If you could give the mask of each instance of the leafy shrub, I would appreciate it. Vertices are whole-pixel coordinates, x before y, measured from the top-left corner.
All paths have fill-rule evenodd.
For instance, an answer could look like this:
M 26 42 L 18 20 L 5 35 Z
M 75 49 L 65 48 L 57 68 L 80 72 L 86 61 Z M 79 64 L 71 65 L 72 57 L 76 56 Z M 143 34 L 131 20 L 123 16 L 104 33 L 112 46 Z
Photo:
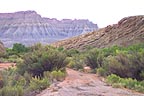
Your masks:
M 120 78 L 119 76 L 112 74 L 110 75 L 106 78 L 106 82 L 110 84 L 114 87 L 123 87 L 135 90 L 140 92 L 144 92 L 144 81 L 140 81 L 142 82 L 135 80 L 137 79 L 127 78 Z
M 3 87 L 0 91 L 0 96 L 23 96 L 24 92 L 23 87 L 21 86 L 5 86 L 7 87 Z
M 107 76 L 107 73 L 105 69 L 101 67 L 97 69 L 96 72 L 98 75 L 106 77 L 104 76 Z
M 140 76 L 143 81 L 144 79 L 144 69 L 142 72 L 141 70 Z
M 23 96 L 25 93 L 30 92 L 36 90 L 42 90 L 49 86 L 50 84 L 49 79 L 47 78 L 40 78 L 42 79 L 34 77 L 32 79 L 32 76 L 26 72 L 25 72 L 23 76 L 16 72 L 18 71 L 14 68 L 11 69 L 11 68 L 7 70 L 4 70 L 2 71 L 0 76 L 1 76 L 0 78 L 2 82 L 1 82 L 2 84 L 0 92 L 0 96 Z
M 51 72 L 52 78 L 57 80 L 60 81 L 62 81 L 65 77 L 66 75 L 67 74 L 59 70 L 57 71 L 53 71 Z
M 40 79 L 39 77 L 33 77 L 30 82 L 29 87 L 30 92 L 31 91 L 38 90 L 42 90 L 46 88 L 50 85 L 49 79 L 48 78 L 44 78 Z
M 66 53 L 68 57 L 71 57 L 80 53 L 78 50 L 74 49 L 69 49 L 71 50 L 67 50 Z
M 18 66 L 19 72 L 22 74 L 24 74 L 26 71 L 34 76 L 38 76 L 42 77 L 43 76 L 43 72 L 45 71 L 49 71 L 58 70 L 65 68 L 68 63 L 66 59 L 66 55 L 63 53 L 55 49 L 53 49 L 49 47 L 44 47 L 43 49 L 35 50 L 33 51 L 35 52 L 32 52 L 25 54 L 23 60 L 24 58 L 24 62 L 23 63 L 19 63 Z
M 114 74 L 112 74 L 108 76 L 106 81 L 111 84 L 115 83 L 119 83 L 119 82 L 121 78 L 118 76 Z
M 97 68 L 102 67 L 104 57 L 103 59 L 103 55 L 100 50 L 96 49 L 91 49 L 93 50 L 90 50 L 86 58 L 86 64 L 92 68 L 93 69 Z
M 103 51 L 103 55 L 106 57 L 111 56 L 115 56 L 121 49 L 122 51 L 122 47 L 117 46 L 113 46 L 108 48 L 103 48 L 102 51 Z
M 120 76 L 121 77 L 135 78 L 135 79 L 139 80 L 143 80 L 143 76 L 142 74 L 144 70 L 144 62 L 143 64 L 144 60 L 143 61 L 144 57 L 144 52 L 139 52 L 135 53 L 136 52 L 129 54 L 119 53 L 115 56 L 111 56 L 107 57 L 105 64 L 105 66 L 107 66 L 109 72 L 108 73 L 112 74 L 112 73 Z
M 129 71 L 126 66 L 128 65 L 129 62 L 125 63 L 124 61 L 122 64 L 120 60 L 119 62 L 116 58 L 120 58 L 118 57 L 110 56 L 105 60 L 107 60 L 106 63 L 108 65 L 106 65 L 108 69 L 109 73 L 114 74 L 116 74 L 122 77 L 127 77 L 127 74 L 123 74 L 125 73 L 129 73 Z M 124 59 L 125 59 L 125 55 L 124 57 L 120 56 L 121 61 L 123 58 Z M 128 64 L 126 65 L 123 64 L 123 63 Z M 122 58 L 121 59 L 121 57 L 122 57 Z
M 27 46 L 26 48 L 25 45 L 19 43 L 15 43 L 13 46 L 12 51 L 16 53 L 21 53 L 29 51 L 28 50 Z
M 69 59 L 68 67 L 72 68 L 76 70 L 83 69 L 84 63 L 85 65 L 84 61 L 84 57 L 81 55 L 76 55 L 72 57 L 67 58 Z

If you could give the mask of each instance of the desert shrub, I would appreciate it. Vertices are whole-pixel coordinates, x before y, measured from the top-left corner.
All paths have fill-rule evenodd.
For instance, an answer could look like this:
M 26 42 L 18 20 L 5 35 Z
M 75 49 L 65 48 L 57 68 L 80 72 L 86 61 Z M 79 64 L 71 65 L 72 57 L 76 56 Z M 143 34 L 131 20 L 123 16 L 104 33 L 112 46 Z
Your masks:
M 69 49 L 71 50 L 67 50 L 66 53 L 68 57 L 71 57 L 80 53 L 78 50 L 74 49 Z
M 58 50 L 59 51 L 64 51 L 64 48 L 63 47 L 59 47 Z
M 22 62 L 22 58 L 16 55 L 10 55 L 9 57 L 4 60 L 7 62 L 11 62 L 15 63 Z
M 140 74 L 140 77 L 143 81 L 144 79 L 144 70 L 142 70 Z
M 126 60 L 128 60 L 126 56 L 125 55 L 121 56 L 123 55 L 118 55 L 117 57 L 113 56 L 108 57 L 106 62 L 108 66 L 107 66 L 109 73 L 117 74 L 118 75 L 122 77 L 129 77 L 126 75 L 130 75 L 132 74 L 128 74 L 130 73 L 130 70 L 126 67 L 129 65 L 129 61 Z M 125 73 L 129 73 L 127 74 L 123 74 Z
M 104 57 L 112 56 L 115 56 L 119 50 L 122 50 L 122 47 L 117 46 L 113 46 L 108 48 L 103 48 L 102 50 L 104 54 L 103 53 Z
M 23 76 L 18 73 L 16 69 L 13 69 L 9 68 L 11 69 L 1 71 L 1 80 L 0 80 L 2 84 L 0 92 L 0 96 L 22 96 L 26 93 L 28 93 L 35 90 L 42 90 L 49 86 L 50 85 L 49 78 L 42 78 L 32 77 L 29 73 L 25 72 Z
M 144 81 L 140 81 L 142 82 L 135 80 L 137 79 L 127 78 L 121 78 L 118 76 L 114 74 L 109 75 L 106 79 L 106 82 L 110 84 L 114 87 L 123 87 L 135 90 L 139 92 L 144 92 Z
M 41 76 L 41 77 L 43 76 L 43 72 L 45 71 L 49 71 L 58 70 L 65 68 L 67 64 L 68 63 L 66 59 L 66 55 L 62 52 L 58 51 L 57 49 L 53 49 L 49 47 L 45 46 L 47 47 L 43 47 L 43 49 L 37 50 L 33 50 L 33 52 L 30 52 L 24 55 L 24 62 L 20 63 L 19 63 L 17 67 L 18 67 L 20 73 L 23 74 L 26 72 L 26 71 L 34 76 Z
M 14 81 L 15 83 L 15 77 L 17 77 L 17 73 L 15 68 L 9 68 L 9 69 L 1 71 L 1 80 L 3 81 L 3 85 L 6 86 L 11 86 Z
M 138 80 L 144 80 L 143 76 L 144 68 L 144 51 L 142 51 L 140 52 L 132 53 L 129 58 L 129 59 L 131 62 L 131 67 L 130 65 L 131 69 L 130 71 L 133 73 L 133 77 L 131 78 L 136 78 Z
M 66 76 L 66 73 L 59 70 L 57 71 L 52 71 L 51 74 L 52 78 L 58 80 L 58 81 L 62 81 Z
M 108 76 L 106 80 L 106 82 L 110 83 L 111 84 L 115 83 L 119 83 L 121 78 L 118 76 L 114 74 L 112 74 Z
M 74 58 L 75 65 L 74 63 L 73 68 L 77 70 L 79 69 L 83 69 L 84 63 L 83 59 L 75 57 Z
M 101 67 L 97 69 L 96 72 L 98 75 L 103 76 L 105 76 L 103 77 L 107 76 L 107 71 L 103 68 Z
M 30 51 L 33 52 L 36 50 L 41 50 L 41 52 L 44 48 L 44 45 L 43 47 L 41 43 L 38 43 L 30 47 Z
M 17 73 L 15 68 L 9 68 L 9 69 L 1 71 L 1 79 L 3 87 L 2 85 L 0 92 L 0 96 L 23 96 L 24 91 L 24 87 L 26 83 L 25 78 L 24 78 Z
M 3 87 L 6 86 L 21 86 L 25 87 L 26 86 L 26 82 L 27 82 L 25 78 L 19 74 L 17 72 L 15 68 L 10 68 L 10 69 L 2 71 L 1 74 L 1 79 L 3 82 Z
M 67 66 L 67 67 L 72 68 L 74 67 L 75 63 L 73 59 L 73 57 L 67 57 L 67 59 L 69 62 Z
M 67 57 L 69 62 L 67 66 L 70 68 L 72 68 L 76 70 L 83 69 L 83 66 L 85 66 L 84 58 L 86 57 L 83 55 L 76 54 L 78 55 L 75 55 L 71 57 Z
M 50 85 L 49 79 L 48 78 L 44 78 L 40 79 L 39 77 L 33 77 L 30 82 L 28 90 L 31 91 L 38 90 L 42 90 L 46 88 Z
M 13 46 L 13 48 L 6 48 L 6 53 L 3 58 L 4 58 L 4 61 L 7 62 L 14 62 L 15 63 L 23 61 L 22 60 L 23 54 L 27 53 L 29 50 L 29 48 L 28 47 L 24 47 L 26 46 L 19 43 L 15 43 Z
M 143 55 L 144 53 L 142 52 L 134 52 L 132 53 L 127 54 L 121 53 L 119 53 L 115 56 L 111 56 L 107 57 L 105 62 L 105 66 L 108 66 L 106 67 L 105 67 L 108 71 L 109 74 L 115 74 L 121 77 L 125 77 L 124 78 L 126 77 L 135 79 L 139 80 L 143 80 L 143 74 L 142 76 L 144 69 L 144 55 Z
M 102 67 L 103 63 L 103 59 L 104 59 L 103 55 L 101 51 L 97 49 L 93 49 L 89 51 L 87 56 L 86 57 L 86 64 L 92 68 L 93 69 L 97 68 Z
M 0 96 L 23 96 L 24 92 L 23 87 L 21 86 L 5 86 L 7 87 L 3 87 L 0 91 Z

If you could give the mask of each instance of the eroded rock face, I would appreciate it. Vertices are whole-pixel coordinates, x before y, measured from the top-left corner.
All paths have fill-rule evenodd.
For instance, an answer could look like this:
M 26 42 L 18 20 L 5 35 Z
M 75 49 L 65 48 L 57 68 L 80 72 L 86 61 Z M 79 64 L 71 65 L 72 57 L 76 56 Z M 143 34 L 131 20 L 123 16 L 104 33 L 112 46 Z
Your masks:
M 21 12 L 9 13 L 0 13 L 0 37 L 2 41 L 5 45 L 7 47 L 11 47 L 13 43 L 17 43 L 15 42 L 26 44 L 24 45 L 29 45 L 40 42 L 43 43 L 49 43 L 66 38 L 68 38 L 79 35 L 85 33 L 93 31 L 98 29 L 98 25 L 94 24 L 88 20 L 76 20 L 66 19 L 60 20 L 62 21 L 52 18 L 54 19 L 44 18 L 42 17 L 34 11 L 19 11 Z
M 2 42 L 0 40 L 0 57 L 4 55 L 5 53 L 5 48 Z
M 124 18 L 117 23 L 119 24 L 110 25 L 106 27 L 93 32 L 88 33 L 83 35 L 77 36 L 79 37 L 74 37 L 70 39 L 65 40 L 54 43 L 52 45 L 57 47 L 62 46 L 68 49 L 74 48 L 75 49 L 80 49 L 82 50 L 90 46 L 93 47 L 101 48 L 105 47 L 109 47 L 114 45 L 123 46 L 128 46 L 133 44 L 142 43 L 144 42 L 144 16 L 130 16 L 132 17 L 128 17 Z

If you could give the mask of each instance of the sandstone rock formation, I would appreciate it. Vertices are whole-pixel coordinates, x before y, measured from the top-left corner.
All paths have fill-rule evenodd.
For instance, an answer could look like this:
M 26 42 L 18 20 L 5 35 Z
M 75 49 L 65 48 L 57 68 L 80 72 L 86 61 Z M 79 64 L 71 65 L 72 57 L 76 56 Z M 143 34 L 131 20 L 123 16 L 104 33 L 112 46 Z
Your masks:
M 3 44 L 0 40 L 0 56 L 4 55 L 5 51 L 5 49 Z
M 79 37 L 74 37 L 70 39 L 65 40 L 54 43 L 52 45 L 57 47 L 62 46 L 68 49 L 74 48 L 77 49 L 84 49 L 90 46 L 100 48 L 107 47 L 115 45 L 122 46 L 127 46 L 133 44 L 140 43 L 144 43 L 144 16 L 130 16 L 132 17 L 128 17 L 124 18 L 117 23 L 119 24 L 110 25 L 105 28 L 100 29 L 97 31 L 91 32 L 83 35 L 77 36 Z
M 40 42 L 43 43 L 49 43 L 66 38 L 68 38 L 92 31 L 97 30 L 98 27 L 97 24 L 94 24 L 88 20 L 82 20 L 84 19 L 78 20 L 74 20 L 68 19 L 58 20 L 54 18 L 53 19 L 45 18 L 42 17 L 34 11 L 19 11 L 21 12 L 9 13 L 0 13 L 0 37 L 2 41 L 5 45 L 7 47 L 11 47 L 13 43 L 22 43 L 26 45 L 29 45 Z

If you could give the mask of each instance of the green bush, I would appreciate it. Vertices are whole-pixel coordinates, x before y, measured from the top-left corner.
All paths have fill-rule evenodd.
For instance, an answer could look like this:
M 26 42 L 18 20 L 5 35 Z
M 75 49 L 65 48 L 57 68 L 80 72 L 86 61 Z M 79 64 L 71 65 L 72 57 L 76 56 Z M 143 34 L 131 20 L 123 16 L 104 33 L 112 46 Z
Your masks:
M 140 81 L 142 82 L 135 80 L 137 79 L 127 78 L 120 78 L 119 76 L 112 74 L 110 75 L 106 78 L 106 82 L 110 84 L 114 87 L 123 87 L 135 90 L 139 92 L 144 92 L 144 81 Z
M 140 74 L 141 79 L 144 80 L 144 70 L 142 70 Z
M 51 74 L 52 78 L 58 80 L 59 81 L 63 81 L 66 76 L 66 73 L 59 70 L 57 71 L 52 71 Z
M 97 68 L 102 67 L 104 59 L 103 55 L 101 51 L 97 49 L 93 49 L 89 51 L 87 56 L 86 57 L 86 64 L 92 68 L 93 69 Z
M 18 73 L 17 74 L 17 69 L 13 68 L 12 69 L 10 68 L 11 69 L 1 71 L 0 78 L 1 89 L 0 92 L 0 96 L 22 96 L 26 93 L 28 93 L 32 91 L 38 90 L 42 90 L 49 86 L 50 84 L 49 79 L 47 78 L 35 78 L 37 77 L 33 78 L 35 77 L 32 78 L 32 77 L 29 73 L 25 72 L 23 76 Z
M 0 96 L 23 96 L 24 95 L 24 91 L 22 86 L 5 86 L 7 87 L 3 87 L 0 91 Z
M 67 58 L 69 59 L 68 67 L 71 68 L 75 69 L 76 70 L 83 69 L 84 63 L 85 65 L 84 61 L 84 57 L 81 55 L 76 55 L 72 57 Z
M 25 45 L 19 43 L 15 43 L 13 46 L 12 51 L 16 53 L 19 53 L 28 52 L 29 49 L 26 47 L 25 46 Z
M 119 75 L 121 77 L 133 78 L 134 80 L 134 78 L 138 80 L 144 80 L 143 76 L 144 66 L 144 52 L 137 52 L 135 53 L 136 52 L 128 54 L 120 53 L 119 53 L 115 56 L 110 56 L 105 59 L 106 61 L 105 60 L 105 65 L 108 71 L 108 73 L 113 74 Z
M 98 75 L 106 77 L 104 76 L 107 76 L 107 73 L 105 69 L 101 67 L 97 69 L 96 72 Z
M 48 87 L 49 87 L 50 83 L 48 78 L 44 78 L 40 79 L 39 77 L 33 77 L 30 82 L 29 86 L 28 90 L 29 88 L 29 91 L 40 90 L 40 91 Z
M 118 76 L 114 74 L 112 74 L 108 76 L 106 80 L 107 82 L 111 84 L 115 83 L 119 83 L 119 82 L 121 78 Z
M 78 50 L 74 49 L 69 49 L 71 50 L 67 50 L 66 53 L 68 57 L 71 57 L 76 55 L 80 53 Z
M 44 49 L 35 50 L 32 52 L 30 52 L 24 55 L 24 61 L 23 63 L 19 63 L 17 67 L 18 67 L 19 71 L 19 73 L 24 74 L 26 71 L 34 76 L 38 76 L 42 77 L 43 76 L 43 72 L 46 71 L 60 70 L 64 68 L 65 68 L 68 63 L 66 59 L 66 54 L 64 54 L 64 53 L 57 50 L 58 49 L 53 49 L 50 47 L 44 46 L 46 47 L 41 47 Z

